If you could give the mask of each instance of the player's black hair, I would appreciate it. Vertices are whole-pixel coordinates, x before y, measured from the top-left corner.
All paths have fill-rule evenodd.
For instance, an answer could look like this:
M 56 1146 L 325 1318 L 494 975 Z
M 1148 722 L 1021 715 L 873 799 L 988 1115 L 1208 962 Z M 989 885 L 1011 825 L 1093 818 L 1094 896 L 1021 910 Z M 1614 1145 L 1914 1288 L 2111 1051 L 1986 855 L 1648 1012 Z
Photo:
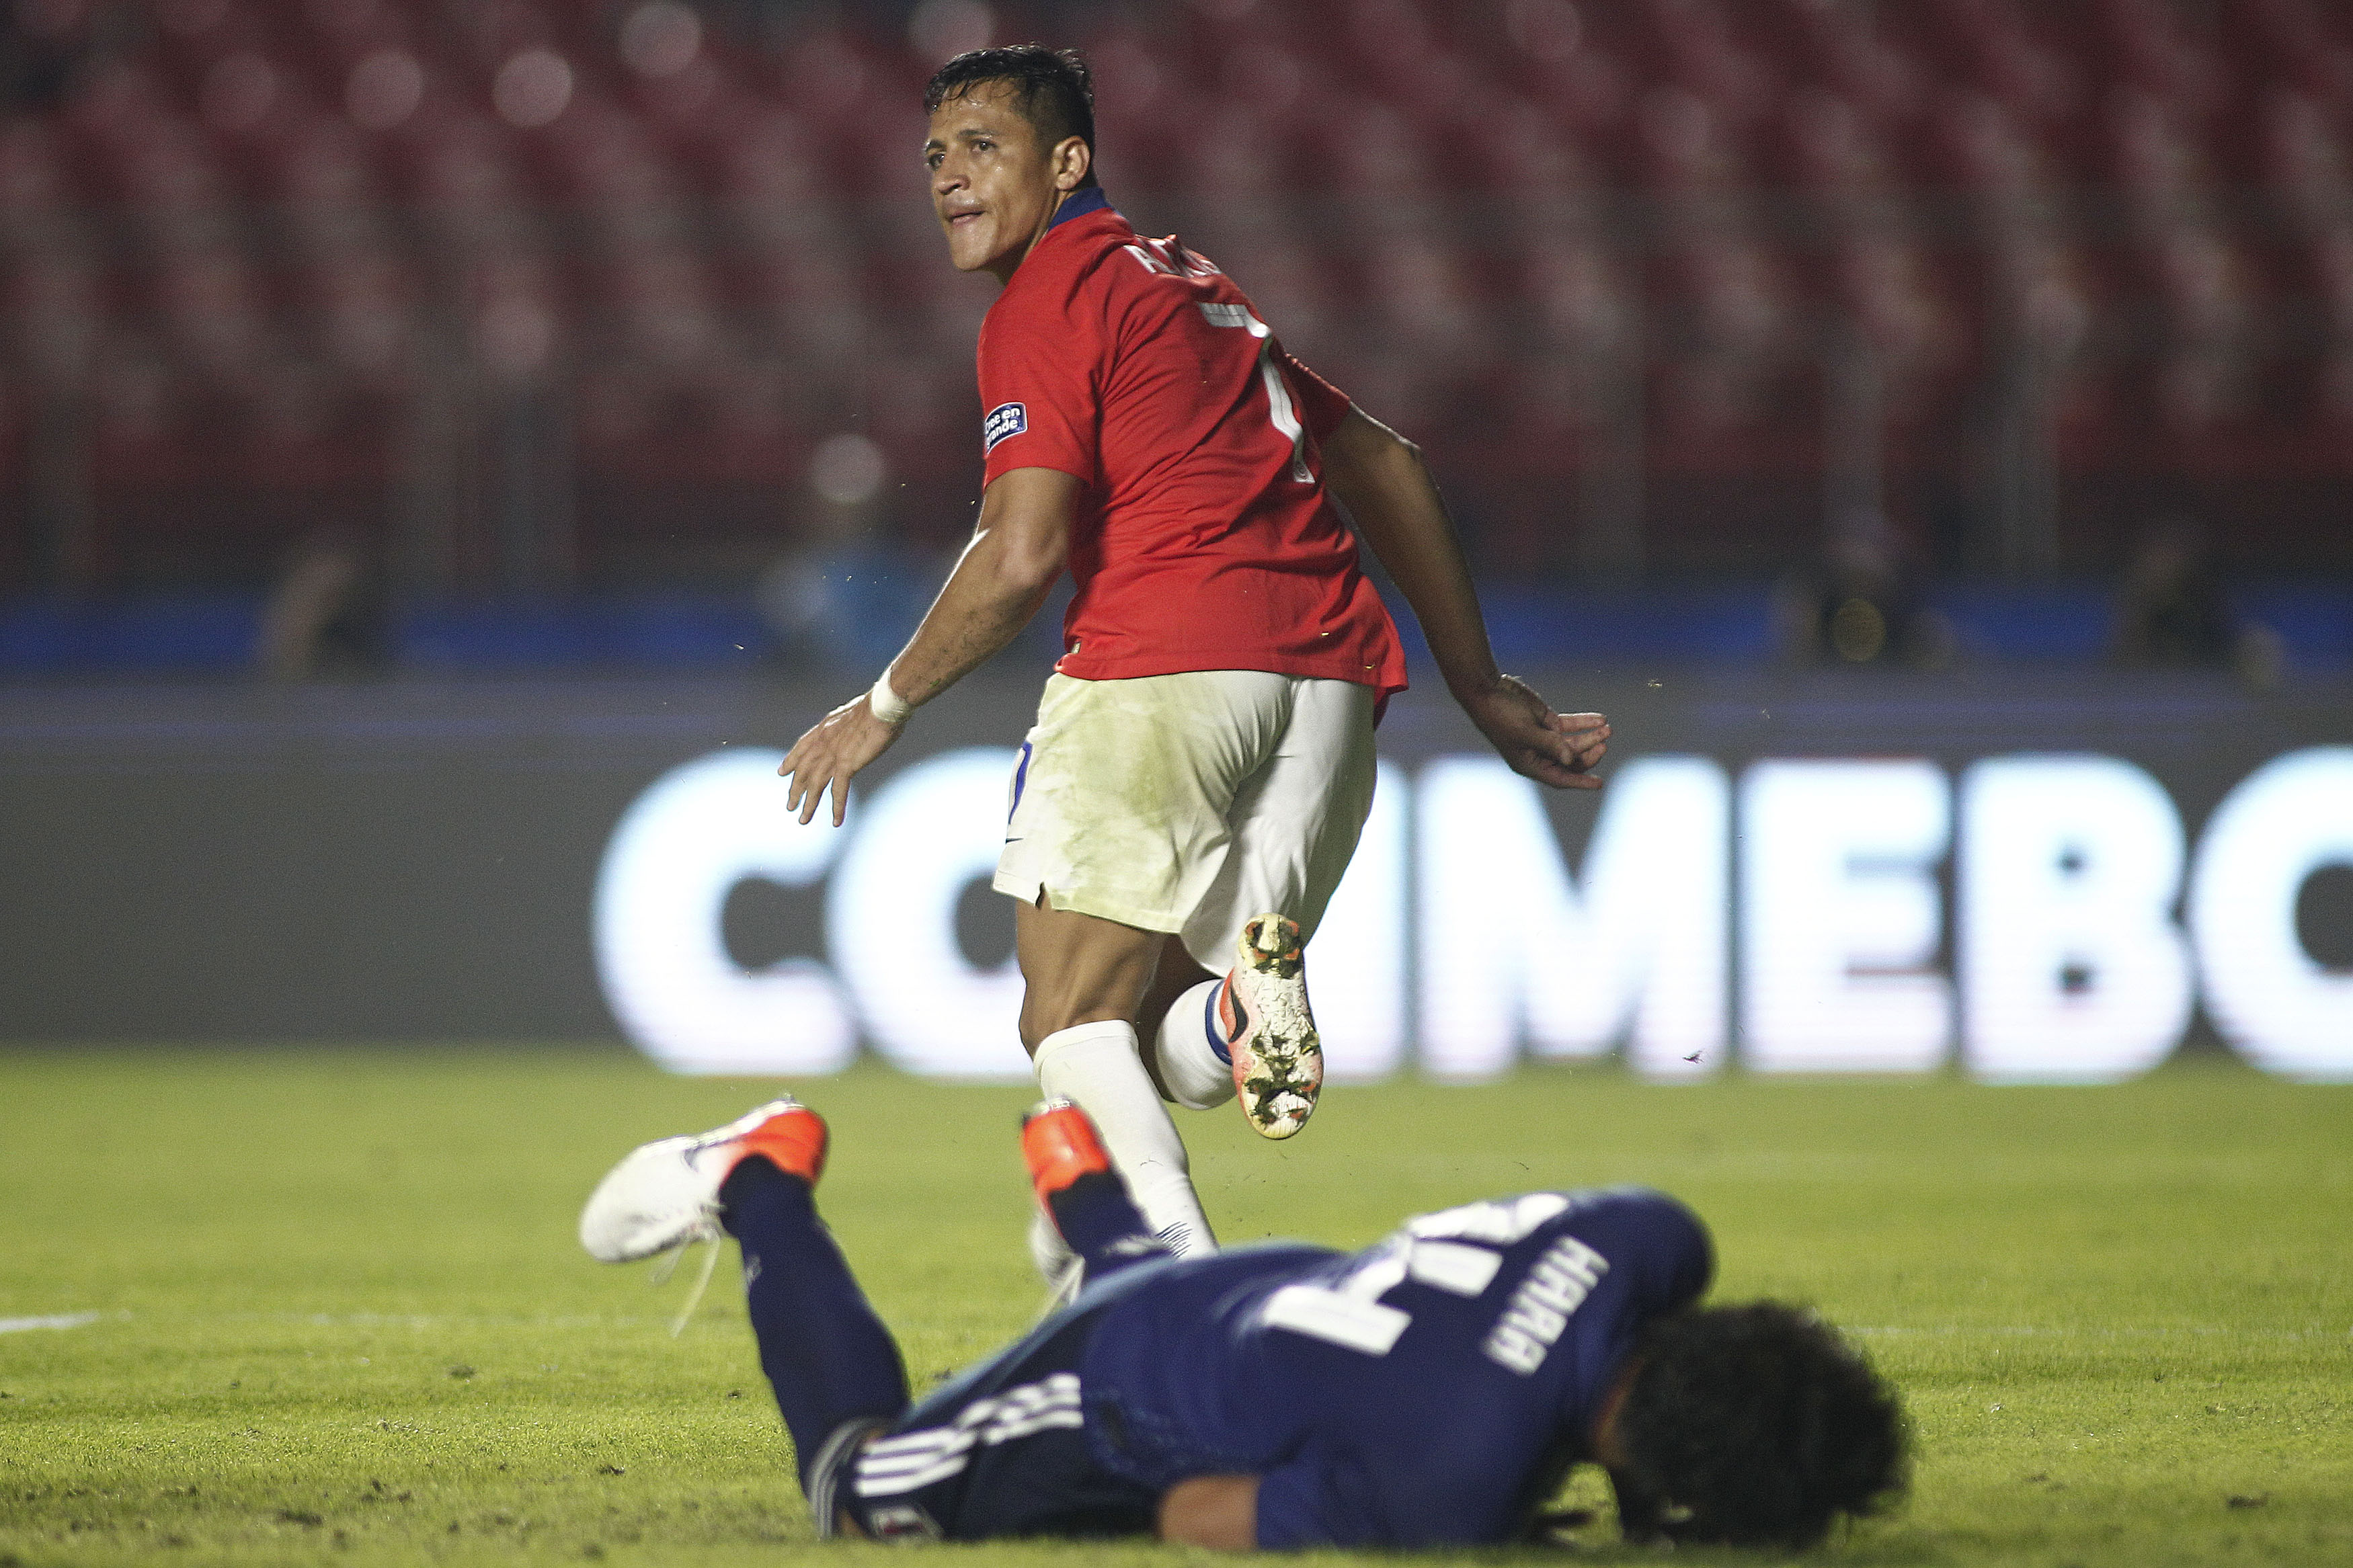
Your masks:
M 923 105 L 927 114 L 979 85 L 1003 82 L 1009 87 L 1020 113 L 1038 131 L 1043 145 L 1050 148 L 1071 136 L 1079 137 L 1093 153 L 1095 143 L 1092 72 L 1077 52 L 1030 43 L 968 51 L 953 58 L 936 71 L 926 85 Z M 1096 184 L 1091 156 L 1089 171 L 1080 188 Z
M 1819 1542 L 1840 1514 L 1868 1515 L 1901 1498 L 1908 1478 L 1909 1434 L 1898 1400 L 1858 1352 L 1812 1313 L 1778 1302 L 1758 1303 L 1677 1313 L 1652 1325 L 1636 1347 L 1639 1363 L 1615 1426 L 1624 1467 L 1614 1474 L 1622 1528 L 1630 1538 L 1801 1550 Z

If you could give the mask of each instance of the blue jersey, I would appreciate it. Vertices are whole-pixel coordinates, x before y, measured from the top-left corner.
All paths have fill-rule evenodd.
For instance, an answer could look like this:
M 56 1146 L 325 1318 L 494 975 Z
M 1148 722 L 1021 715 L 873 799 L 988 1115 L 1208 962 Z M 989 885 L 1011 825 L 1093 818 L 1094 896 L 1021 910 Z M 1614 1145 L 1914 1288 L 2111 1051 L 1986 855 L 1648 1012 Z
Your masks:
M 1645 1321 L 1695 1301 L 1713 1274 L 1711 1245 L 1700 1220 L 1675 1199 L 1644 1189 L 1498 1198 L 1412 1219 L 1385 1241 L 1355 1255 L 1290 1245 L 1250 1248 L 1139 1270 L 1146 1279 L 1113 1279 L 1079 1368 L 1089 1447 L 1105 1469 L 1155 1494 L 1190 1476 L 1257 1474 L 1257 1531 L 1261 1547 L 1412 1546 L 1512 1541 L 1588 1443 L 1592 1423 Z

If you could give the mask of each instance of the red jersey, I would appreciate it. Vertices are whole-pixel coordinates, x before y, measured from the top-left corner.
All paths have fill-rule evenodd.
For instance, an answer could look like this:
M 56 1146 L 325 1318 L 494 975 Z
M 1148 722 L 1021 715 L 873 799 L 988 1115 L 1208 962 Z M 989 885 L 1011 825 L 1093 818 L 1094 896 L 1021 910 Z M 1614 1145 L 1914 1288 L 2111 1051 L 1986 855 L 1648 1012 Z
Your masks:
M 1058 469 L 1083 481 L 1068 558 L 1077 590 L 1065 619 L 1060 673 L 1092 680 L 1231 668 L 1346 680 L 1391 693 L 1407 686 L 1401 647 L 1387 610 L 1359 567 L 1356 542 L 1324 492 L 1318 448 L 1350 410 L 1350 400 L 1283 351 L 1240 289 L 1211 263 L 1170 239 L 1145 240 L 1098 195 L 1081 192 L 1014 273 L 980 328 L 977 356 L 987 480 L 1023 467 Z

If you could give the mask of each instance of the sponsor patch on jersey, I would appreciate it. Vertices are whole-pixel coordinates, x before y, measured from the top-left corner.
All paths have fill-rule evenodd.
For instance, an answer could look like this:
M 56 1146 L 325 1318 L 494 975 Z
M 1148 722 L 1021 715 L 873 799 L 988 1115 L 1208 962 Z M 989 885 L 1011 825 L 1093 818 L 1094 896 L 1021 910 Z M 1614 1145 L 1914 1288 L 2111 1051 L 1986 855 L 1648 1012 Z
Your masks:
M 1027 432 L 1026 405 L 1019 402 L 1010 402 L 999 405 L 987 415 L 984 424 L 984 452 L 985 456 L 1004 439 Z

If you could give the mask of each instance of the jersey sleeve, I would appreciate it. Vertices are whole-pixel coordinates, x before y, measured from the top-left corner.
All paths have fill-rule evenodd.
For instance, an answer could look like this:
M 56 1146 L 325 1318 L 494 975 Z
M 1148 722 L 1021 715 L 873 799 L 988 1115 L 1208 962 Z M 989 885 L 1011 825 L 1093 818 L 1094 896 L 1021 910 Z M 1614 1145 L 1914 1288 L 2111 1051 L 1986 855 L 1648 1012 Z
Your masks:
M 1353 406 L 1351 398 L 1285 350 L 1280 352 L 1281 366 L 1306 430 L 1319 446 L 1327 441 Z
M 1386 1484 L 1377 1483 L 1371 1468 L 1354 1456 L 1313 1443 L 1297 1456 L 1261 1475 L 1254 1529 L 1258 1546 L 1273 1551 L 1333 1547 L 1425 1547 L 1493 1542 L 1506 1535 L 1518 1479 L 1455 1473 L 1440 1455 L 1405 1475 L 1389 1474 Z
M 1329 1464 L 1319 1451 L 1312 1449 L 1261 1475 L 1256 1499 L 1255 1536 L 1261 1549 L 1290 1550 L 1378 1544 L 1372 1532 L 1378 1500 L 1361 1471 Z
M 1088 485 L 1100 485 L 1101 331 L 1082 331 L 1070 317 L 1085 307 L 1083 299 L 1055 302 L 1055 310 L 1034 308 L 987 323 L 978 358 L 979 388 L 984 410 L 985 483 L 1019 468 L 1047 468 L 1068 473 Z

